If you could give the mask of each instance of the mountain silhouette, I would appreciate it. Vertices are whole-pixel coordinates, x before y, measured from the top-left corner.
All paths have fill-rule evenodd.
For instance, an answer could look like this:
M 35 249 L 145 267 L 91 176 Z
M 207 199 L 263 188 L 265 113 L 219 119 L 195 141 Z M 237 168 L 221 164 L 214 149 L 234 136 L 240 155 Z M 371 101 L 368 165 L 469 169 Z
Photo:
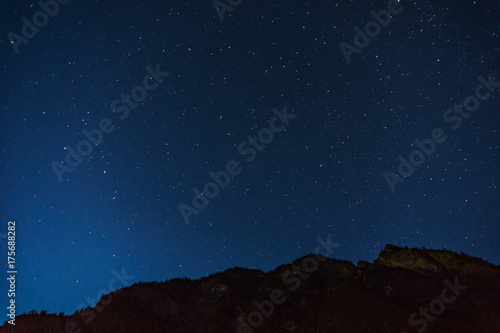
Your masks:
M 336 332 L 369 333 L 457 332 L 500 333 L 500 267 L 474 257 L 445 250 L 417 249 L 402 248 L 388 244 L 373 263 L 361 261 L 356 266 L 351 262 L 333 259 L 314 254 L 303 257 L 266 273 L 256 269 L 234 268 L 196 280 L 178 278 L 163 282 L 137 283 L 102 296 L 96 307 L 78 311 L 71 315 L 61 315 L 34 312 L 16 317 L 15 326 L 5 323 L 0 329 L 2 333 L 123 333 L 188 332 L 192 333 L 261 332 L 330 333 Z

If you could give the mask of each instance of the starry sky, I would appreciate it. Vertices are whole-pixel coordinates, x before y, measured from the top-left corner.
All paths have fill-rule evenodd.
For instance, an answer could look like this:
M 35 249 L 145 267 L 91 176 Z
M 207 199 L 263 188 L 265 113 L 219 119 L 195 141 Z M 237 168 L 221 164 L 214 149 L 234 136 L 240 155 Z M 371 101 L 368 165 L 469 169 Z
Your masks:
M 35 309 L 69 313 L 95 303 L 118 273 L 123 275 L 119 285 L 181 277 L 197 278 L 237 266 L 267 270 L 313 252 L 320 239 L 341 245 L 328 256 L 351 261 L 374 260 L 386 243 L 412 247 L 442 248 L 470 254 L 500 265 L 500 168 L 496 168 L 500 155 L 500 2 L 492 0 L 416 1 L 265 1 L 201 1 L 194 4 L 181 1 L 63 1 L 43 7 L 37 2 L 3 2 L 0 6 L 1 55 L 0 116 L 1 201 L 0 212 L 1 269 L 6 273 L 7 221 L 16 220 L 17 314 Z M 397 168 L 411 157 L 419 166 L 402 177 Z M 474 106 L 476 87 L 482 99 Z M 2 278 L 2 299 L 8 288 Z M 389 7 L 397 13 L 384 16 Z M 428 143 L 434 137 L 445 141 Z

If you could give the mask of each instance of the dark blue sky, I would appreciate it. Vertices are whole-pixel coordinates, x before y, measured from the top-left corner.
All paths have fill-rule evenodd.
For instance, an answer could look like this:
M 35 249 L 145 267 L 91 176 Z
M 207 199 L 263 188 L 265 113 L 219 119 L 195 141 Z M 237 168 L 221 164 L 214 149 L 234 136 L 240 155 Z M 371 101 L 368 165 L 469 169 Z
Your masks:
M 11 43 L 9 32 L 22 36 L 23 16 L 29 21 L 42 9 L 36 2 L 2 4 L 0 8 L 1 54 L 1 182 L 0 237 L 2 272 L 7 272 L 7 221 L 16 220 L 17 296 L 18 314 L 32 309 L 71 313 L 99 294 L 120 271 L 129 275 L 128 284 L 184 276 L 196 278 L 235 266 L 252 267 L 269 270 L 315 250 L 318 236 L 341 245 L 329 256 L 352 261 L 375 259 L 386 243 L 404 246 L 442 248 L 465 252 L 499 265 L 500 213 L 499 169 L 500 139 L 499 83 L 478 90 L 485 97 L 467 118 L 452 106 L 463 103 L 481 83 L 478 76 L 500 82 L 500 4 L 496 1 L 400 2 L 401 9 L 365 47 L 359 47 L 347 61 L 339 45 L 343 42 L 354 47 L 355 27 L 362 29 L 374 19 L 369 13 L 388 9 L 388 1 L 367 2 L 243 2 L 220 18 L 209 0 L 201 3 L 137 1 L 72 1 L 64 4 L 32 38 Z M 398 175 L 399 156 L 407 160 L 417 147 L 414 141 L 429 139 L 437 127 L 447 136 L 404 182 L 396 182 L 392 191 L 383 173 Z M 87 137 L 81 131 L 88 131 L 100 145 L 80 143 L 80 151 L 92 150 L 69 172 L 63 172 L 60 183 L 52 164 L 68 168 L 67 153 Z M 209 203 L 185 222 L 178 205 L 192 205 L 195 187 Z M 214 186 L 205 193 L 204 186 L 214 181 L 208 173 L 226 170 L 229 161 L 235 175 L 227 182 L 222 174 L 217 197 L 208 199 Z M 283 109 L 291 116 L 283 130 L 271 132 L 270 118 L 277 129 L 281 129 Z M 100 136 L 91 130 L 100 128 L 108 131 Z M 3 279 L 1 295 L 8 289 Z

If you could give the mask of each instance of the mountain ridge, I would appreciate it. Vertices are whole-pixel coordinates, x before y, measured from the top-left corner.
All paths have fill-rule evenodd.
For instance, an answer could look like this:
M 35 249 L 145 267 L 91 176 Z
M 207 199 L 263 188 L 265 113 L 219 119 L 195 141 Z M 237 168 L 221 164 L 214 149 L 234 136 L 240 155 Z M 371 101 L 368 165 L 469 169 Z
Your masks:
M 446 250 L 407 248 L 387 244 L 373 263 L 361 260 L 355 265 L 348 261 L 329 258 L 315 253 L 298 258 L 289 264 L 283 264 L 268 272 L 236 267 L 195 280 L 177 278 L 162 282 L 140 282 L 103 295 L 96 305 L 65 316 L 52 314 L 24 314 L 16 317 L 16 327 L 5 323 L 0 332 L 13 333 L 38 332 L 42 333 L 161 332 L 246 332 L 408 332 L 500 332 L 500 267 L 479 258 Z

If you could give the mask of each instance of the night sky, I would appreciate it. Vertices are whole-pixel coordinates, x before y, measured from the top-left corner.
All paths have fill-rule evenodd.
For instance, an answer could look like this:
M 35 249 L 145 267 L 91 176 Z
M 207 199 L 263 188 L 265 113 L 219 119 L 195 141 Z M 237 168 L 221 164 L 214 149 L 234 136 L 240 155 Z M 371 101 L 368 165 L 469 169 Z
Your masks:
M 50 15 L 40 13 L 42 6 L 36 2 L 5 1 L 0 5 L 1 57 L 1 155 L 0 260 L 3 277 L 7 270 L 7 221 L 16 220 L 17 314 L 35 309 L 69 313 L 95 303 L 101 293 L 140 281 L 162 281 L 176 277 L 198 278 L 236 266 L 269 270 L 312 252 L 322 242 L 338 243 L 330 258 L 373 261 L 386 244 L 444 249 L 467 253 L 500 265 L 500 129 L 500 3 L 496 1 L 358 1 L 220 1 L 205 0 L 194 4 L 178 1 L 60 1 L 58 11 L 53 4 L 45 6 Z M 1 278 L 2 309 L 6 302 L 7 282 Z M 383 16 L 388 7 L 395 13 Z

